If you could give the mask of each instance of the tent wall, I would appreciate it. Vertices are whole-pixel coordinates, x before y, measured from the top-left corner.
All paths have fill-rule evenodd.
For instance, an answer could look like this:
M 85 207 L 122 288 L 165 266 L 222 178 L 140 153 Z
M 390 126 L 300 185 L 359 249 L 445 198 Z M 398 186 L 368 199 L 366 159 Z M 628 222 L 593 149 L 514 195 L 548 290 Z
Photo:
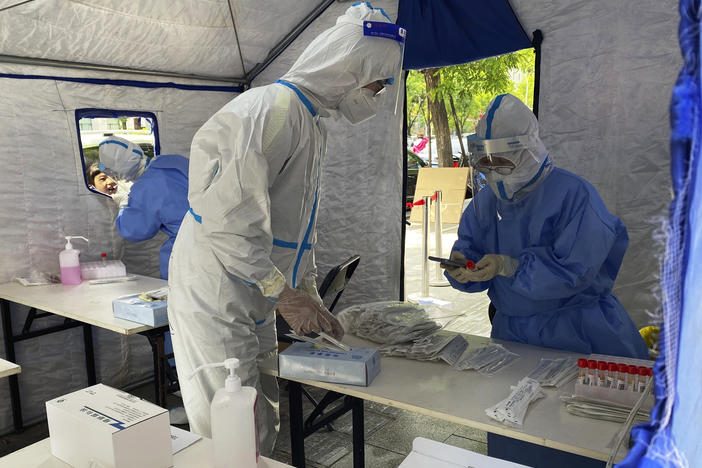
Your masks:
M 510 0 L 522 25 L 528 34 L 539 28 L 543 31 L 542 59 L 539 118 L 542 137 L 556 165 L 572 171 L 586 178 L 597 188 L 609 210 L 621 218 L 628 228 L 630 243 L 614 291 L 639 327 L 651 322 L 650 313 L 661 313 L 657 293 L 659 277 L 659 262 L 663 254 L 663 241 L 657 235 L 671 199 L 669 165 L 669 106 L 672 90 L 681 61 L 677 38 L 678 15 L 675 0 L 638 0 L 573 2 L 564 0 Z
M 337 306 L 338 311 L 346 304 L 383 300 L 397 300 L 400 292 L 401 239 L 404 210 L 402 187 L 402 101 L 397 113 L 386 102 L 375 118 L 353 127 L 344 120 L 324 119 L 328 134 L 327 153 L 323 163 L 322 192 L 317 226 L 318 239 L 315 251 L 318 270 L 318 284 L 331 268 L 355 254 L 361 255 L 361 261 Z M 351 3 L 334 3 L 314 22 L 273 62 L 254 81 L 253 86 L 269 84 L 284 75 L 307 45 L 322 31 L 334 24 L 338 16 L 342 15 Z M 393 20 L 397 13 L 397 1 L 372 1 L 373 7 L 382 7 Z
M 162 153 L 176 153 L 188 156 L 191 139 L 195 132 L 213 113 L 234 96 L 231 92 L 188 91 L 170 88 L 146 88 L 89 84 L 46 79 L 39 80 L 0 78 L 0 184 L 3 196 L 0 212 L 2 231 L 0 238 L 0 282 L 8 282 L 15 276 L 38 272 L 58 273 L 58 254 L 65 242 L 63 235 L 82 235 L 90 239 L 90 245 L 76 243 L 83 261 L 96 260 L 103 251 L 111 258 L 122 258 L 129 272 L 159 277 L 158 250 L 165 237 L 160 235 L 149 241 L 135 244 L 124 242 L 113 227 L 117 209 L 109 198 L 90 192 L 85 185 L 77 140 L 74 110 L 78 108 L 100 108 L 150 111 L 157 115 Z M 16 345 L 17 358 L 24 368 L 19 377 L 24 418 L 28 422 L 43 415 L 45 401 L 87 384 L 80 328 L 21 342 Z M 128 338 L 94 328 L 94 335 L 98 381 L 121 387 L 151 375 L 151 353 L 146 339 L 140 336 Z M 0 64 L 0 74 L 49 75 L 77 76 L 77 70 L 63 70 Z M 0 407 L 0 434 L 12 426 L 9 404 Z M 21 331 L 26 309 L 13 307 L 12 316 L 15 332 Z M 8 385 L 0 385 L 0 401 L 9 401 Z M 62 322 L 59 318 L 39 319 L 39 324 Z

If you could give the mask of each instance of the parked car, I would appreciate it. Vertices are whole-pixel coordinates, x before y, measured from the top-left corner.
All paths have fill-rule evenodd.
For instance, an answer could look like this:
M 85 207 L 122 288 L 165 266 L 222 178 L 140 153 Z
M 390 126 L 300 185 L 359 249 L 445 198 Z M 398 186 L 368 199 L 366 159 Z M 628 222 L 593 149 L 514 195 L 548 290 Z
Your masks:
M 427 162 L 426 162 L 414 152 L 408 149 L 407 152 L 407 179 L 405 197 L 405 203 L 412 203 L 413 201 L 419 168 L 423 167 L 427 167 Z

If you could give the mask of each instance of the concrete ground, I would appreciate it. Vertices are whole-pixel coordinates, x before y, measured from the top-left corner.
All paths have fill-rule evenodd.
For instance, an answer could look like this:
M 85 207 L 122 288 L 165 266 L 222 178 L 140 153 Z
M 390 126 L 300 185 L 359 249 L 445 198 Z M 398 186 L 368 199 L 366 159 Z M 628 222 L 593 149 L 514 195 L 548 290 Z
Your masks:
M 413 438 L 420 436 L 471 450 L 483 454 L 487 454 L 486 433 L 473 429 L 404 410 L 370 402 L 365 402 L 365 435 L 366 468 L 393 468 L 398 466 L 411 450 Z M 333 423 L 333 431 L 321 430 L 304 440 L 308 467 L 315 468 L 344 468 L 353 466 L 351 435 L 351 412 Z M 484 336 L 489 336 L 490 328 L 487 312 L 489 301 L 485 293 L 468 294 L 446 287 L 429 287 L 429 298 L 448 302 L 445 306 L 448 314 L 457 316 L 445 328 L 452 330 Z M 421 296 L 422 263 L 421 254 L 421 224 L 407 226 L 405 262 L 406 267 L 405 290 L 409 298 Z M 0 457 L 49 436 L 45 421 L 26 428 L 22 434 L 10 434 L 0 438 Z M 288 401 L 285 382 L 281 380 L 281 429 L 272 458 L 287 463 L 291 462 Z M 430 255 L 447 256 L 457 236 L 457 225 L 445 225 L 442 234 L 443 253 L 430 248 Z M 147 384 L 129 391 L 148 400 L 153 400 L 153 385 Z M 169 407 L 182 406 L 182 401 L 177 397 L 169 394 Z M 324 395 L 323 389 L 307 388 L 317 401 Z M 309 414 L 314 406 L 303 397 L 305 414 Z M 430 278 L 434 280 L 433 263 Z

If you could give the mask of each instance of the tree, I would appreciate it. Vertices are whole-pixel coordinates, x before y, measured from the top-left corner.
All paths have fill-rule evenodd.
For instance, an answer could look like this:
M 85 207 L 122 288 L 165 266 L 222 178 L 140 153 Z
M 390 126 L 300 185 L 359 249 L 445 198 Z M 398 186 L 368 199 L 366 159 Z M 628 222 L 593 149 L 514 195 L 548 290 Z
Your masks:
M 452 158 L 450 134 L 446 109 L 443 99 L 443 95 L 439 93 L 434 93 L 431 91 L 441 89 L 441 76 L 440 69 L 430 69 L 422 70 L 425 80 L 428 97 L 429 110 L 436 130 L 437 152 L 437 160 L 440 167 L 451 167 L 452 163 Z
M 473 126 L 477 120 L 479 113 L 483 111 L 491 99 L 498 94 L 513 92 L 519 97 L 530 96 L 530 91 L 533 87 L 533 69 L 534 53 L 532 48 L 465 64 L 447 67 L 422 70 L 430 108 L 431 118 L 436 134 L 439 165 L 445 167 L 452 166 L 452 159 L 450 138 L 451 128 L 455 129 L 459 137 L 466 131 L 466 125 Z M 408 104 L 423 91 L 416 86 L 417 79 L 411 75 L 418 75 L 418 72 L 409 72 L 408 83 L 412 80 L 412 88 L 408 87 Z M 447 114 L 446 105 L 452 102 L 451 112 Z M 532 83 L 523 84 L 527 80 Z

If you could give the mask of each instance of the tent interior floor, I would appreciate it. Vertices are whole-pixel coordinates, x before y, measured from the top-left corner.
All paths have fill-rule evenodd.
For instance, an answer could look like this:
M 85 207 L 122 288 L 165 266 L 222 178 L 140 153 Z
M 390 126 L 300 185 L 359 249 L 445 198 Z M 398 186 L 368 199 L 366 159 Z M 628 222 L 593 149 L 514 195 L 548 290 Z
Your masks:
M 483 454 L 487 454 L 486 432 L 400 409 L 371 402 L 364 402 L 366 467 L 371 468 L 397 467 L 411 450 L 414 438 L 419 436 L 435 440 Z M 305 439 L 305 453 L 308 467 L 315 468 L 327 467 L 342 468 L 353 466 L 351 412 L 333 422 L 333 431 L 323 429 Z M 487 312 L 489 301 L 485 293 L 467 294 L 448 287 L 430 287 L 430 297 L 451 302 L 451 310 L 458 314 L 463 314 L 449 324 L 446 329 L 484 336 L 489 335 L 490 327 Z M 421 224 L 415 224 L 407 227 L 405 260 L 406 274 L 405 288 L 408 296 L 421 292 Z M 26 428 L 21 434 L 10 434 L 0 437 L 0 457 L 49 436 L 47 425 L 44 421 Z M 285 463 L 291 463 L 288 398 L 285 383 L 281 379 L 280 398 L 281 428 L 272 458 Z M 443 252 L 449 252 L 456 238 L 457 225 L 445 225 L 442 234 Z M 153 384 L 145 384 L 129 392 L 153 402 Z M 174 395 L 168 395 L 169 408 L 182 406 L 182 400 Z M 307 387 L 314 398 L 320 400 L 325 390 Z M 303 397 L 303 410 L 306 416 L 313 410 L 312 404 Z M 432 231 L 430 246 L 434 239 Z

